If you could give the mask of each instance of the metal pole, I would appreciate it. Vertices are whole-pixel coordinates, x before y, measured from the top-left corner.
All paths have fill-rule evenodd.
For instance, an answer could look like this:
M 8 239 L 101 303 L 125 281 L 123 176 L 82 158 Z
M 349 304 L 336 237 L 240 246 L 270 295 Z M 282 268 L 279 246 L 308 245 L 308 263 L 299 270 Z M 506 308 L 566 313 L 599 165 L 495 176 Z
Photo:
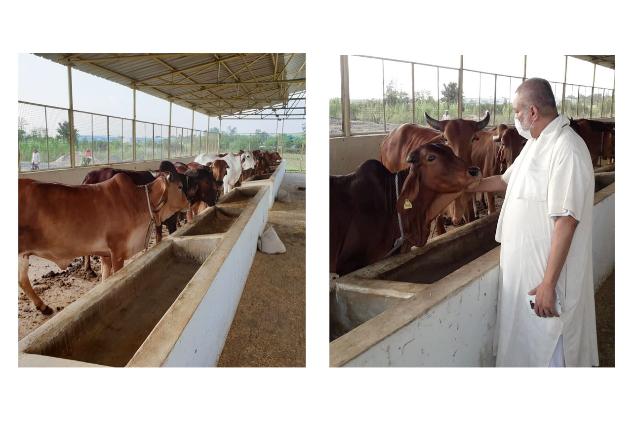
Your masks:
M 351 135 L 350 101 L 349 80 L 349 76 L 348 55 L 340 55 L 341 77 L 341 99 L 342 121 L 342 128 L 343 134 L 346 138 Z
M 91 138 L 92 156 L 90 162 L 91 163 L 95 164 L 95 155 L 96 151 L 95 148 L 94 129 L 94 116 L 95 115 L 91 114 Z
M 439 79 L 439 67 L 436 67 L 437 73 L 437 97 L 437 114 L 436 119 L 440 120 L 440 113 L 439 96 L 440 92 L 439 85 L 440 80 Z
M 110 159 L 110 133 L 109 116 L 106 116 L 107 122 L 107 163 L 109 164 L 111 160 Z
M 48 129 L 47 110 L 45 106 L 44 110 L 45 116 L 45 139 L 47 151 L 47 169 L 51 168 L 50 167 L 50 157 L 49 153 L 48 136 Z
M 192 109 L 192 118 L 191 137 L 191 143 L 190 154 L 192 157 L 193 153 L 193 148 L 194 130 L 194 124 L 195 110 Z
M 210 125 L 210 116 L 207 116 L 208 120 L 207 119 L 207 124 L 206 143 L 206 149 L 205 153 L 209 153 L 209 143 Z
M 382 93 L 383 97 L 382 99 L 383 109 L 383 118 L 384 132 L 387 132 L 386 114 L 385 89 L 384 84 L 385 80 L 384 65 L 384 60 L 381 60 L 382 64 L 382 77 L 383 89 Z
M 171 135 L 172 115 L 172 101 L 170 101 L 170 106 L 169 104 L 170 109 L 169 114 L 169 122 L 168 139 L 167 158 L 168 159 L 170 159 L 171 149 L 170 150 L 171 139 Z
M 152 158 L 155 159 L 155 125 L 156 124 L 152 123 Z
M 462 118 L 462 103 L 463 81 L 463 55 L 460 55 L 459 81 L 458 82 L 458 118 Z
M 524 66 L 523 77 L 523 81 L 526 80 L 527 76 L 527 55 L 524 55 Z
M 497 94 L 497 74 L 495 74 L 494 77 L 494 93 L 493 112 L 493 125 L 496 125 L 496 116 L 497 106 L 496 102 Z
M 124 160 L 124 119 L 121 119 L 121 162 L 125 161 Z
M 580 86 L 578 86 L 578 94 L 577 103 L 576 116 L 580 117 L 579 107 L 580 109 Z
M 415 87 L 415 72 L 414 68 L 415 64 L 411 62 L 411 70 L 412 92 L 412 123 L 416 124 L 416 112 Z
M 481 88 L 482 82 L 482 73 L 479 73 L 479 89 L 478 108 L 478 120 L 480 120 L 481 104 L 481 92 L 482 86 Z
M 567 70 L 567 65 L 568 57 L 569 56 L 565 55 L 565 64 L 564 77 L 563 84 L 562 97 L 561 110 L 561 114 L 565 114 L 565 102 L 566 90 Z
M 593 99 L 595 87 L 595 82 L 596 68 L 596 64 L 594 63 L 593 79 L 592 84 L 591 98 L 591 102 L 590 109 L 589 118 L 592 118 L 593 110 Z
M 67 63 L 68 85 L 69 106 L 68 115 L 69 137 L 70 155 L 70 165 L 72 168 L 75 167 L 75 148 L 76 144 L 74 132 L 75 128 L 74 127 L 73 102 L 72 77 L 72 72 L 71 65 Z
M 217 137 L 217 152 L 219 155 L 220 151 L 220 148 L 222 127 L 221 122 L 221 116 L 218 116 L 219 120 L 219 129 Z
M 132 133 L 133 143 L 132 151 L 133 161 L 135 162 L 137 158 L 137 143 L 136 120 L 136 92 L 135 85 L 134 83 L 133 90 L 133 112 Z

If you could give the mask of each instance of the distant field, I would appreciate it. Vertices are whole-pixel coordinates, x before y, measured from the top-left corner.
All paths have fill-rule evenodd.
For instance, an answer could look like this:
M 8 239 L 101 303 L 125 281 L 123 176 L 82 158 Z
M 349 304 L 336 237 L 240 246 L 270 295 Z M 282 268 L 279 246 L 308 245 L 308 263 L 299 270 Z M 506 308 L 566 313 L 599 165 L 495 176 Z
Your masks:
M 305 154 L 293 153 L 284 153 L 283 157 L 286 161 L 286 171 L 306 172 L 305 158 L 306 158 Z

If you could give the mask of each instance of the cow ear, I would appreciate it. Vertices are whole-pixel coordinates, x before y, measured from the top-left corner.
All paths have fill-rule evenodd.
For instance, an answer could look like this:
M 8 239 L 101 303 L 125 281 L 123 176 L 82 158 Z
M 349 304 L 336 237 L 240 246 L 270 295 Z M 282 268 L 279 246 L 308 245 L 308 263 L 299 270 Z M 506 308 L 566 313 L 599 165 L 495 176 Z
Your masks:
M 420 190 L 419 170 L 419 168 L 411 167 L 410 171 L 399 194 L 396 207 L 398 212 L 401 212 L 413 209 Z

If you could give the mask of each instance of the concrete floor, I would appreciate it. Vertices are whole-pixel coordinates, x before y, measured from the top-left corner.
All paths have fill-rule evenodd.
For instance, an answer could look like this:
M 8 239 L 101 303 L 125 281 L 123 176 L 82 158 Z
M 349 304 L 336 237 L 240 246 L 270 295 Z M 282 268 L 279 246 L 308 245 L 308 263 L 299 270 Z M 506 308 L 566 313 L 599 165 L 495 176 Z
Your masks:
M 218 367 L 305 367 L 305 247 L 306 236 L 305 229 L 305 200 L 306 192 L 297 188 L 305 186 L 305 174 L 287 173 L 280 188 L 289 192 L 292 201 L 285 203 L 276 201 L 269 214 L 268 223 L 272 224 L 287 250 L 285 254 L 269 255 L 257 252 L 222 353 L 218 362 Z
M 615 367 L 615 270 L 610 277 L 606 279 L 598 291 L 595 296 L 597 333 L 598 346 L 600 367 Z

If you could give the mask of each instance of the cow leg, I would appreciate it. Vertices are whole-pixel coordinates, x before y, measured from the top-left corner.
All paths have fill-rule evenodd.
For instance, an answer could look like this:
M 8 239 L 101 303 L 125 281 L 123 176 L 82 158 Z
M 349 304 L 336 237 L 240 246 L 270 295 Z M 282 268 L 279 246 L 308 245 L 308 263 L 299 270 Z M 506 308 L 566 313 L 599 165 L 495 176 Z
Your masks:
M 436 219 L 436 235 L 438 236 L 443 234 L 446 233 L 446 230 L 444 226 L 444 217 L 441 215 L 439 215 Z
M 41 299 L 35 292 L 32 287 L 28 276 L 29 260 L 29 255 L 21 255 L 19 258 L 19 285 L 23 291 L 36 307 L 43 315 L 50 315 L 54 312 L 49 306 L 44 303 Z
M 101 265 L 102 277 L 102 281 L 106 280 L 111 274 L 112 268 L 112 266 L 111 257 L 106 256 L 102 256 L 100 257 Z
M 488 213 L 491 214 L 495 212 L 496 211 L 495 200 L 495 194 L 492 192 L 488 193 L 486 193 L 488 206 Z
M 123 256 L 114 254 L 112 253 L 111 259 L 112 267 L 112 274 L 116 273 L 117 272 L 122 268 L 124 264 L 124 260 L 125 260 Z
M 92 256 L 83 256 L 83 260 L 84 268 L 86 275 L 93 277 L 96 277 L 97 275 L 93 269 L 91 268 L 90 257 Z

